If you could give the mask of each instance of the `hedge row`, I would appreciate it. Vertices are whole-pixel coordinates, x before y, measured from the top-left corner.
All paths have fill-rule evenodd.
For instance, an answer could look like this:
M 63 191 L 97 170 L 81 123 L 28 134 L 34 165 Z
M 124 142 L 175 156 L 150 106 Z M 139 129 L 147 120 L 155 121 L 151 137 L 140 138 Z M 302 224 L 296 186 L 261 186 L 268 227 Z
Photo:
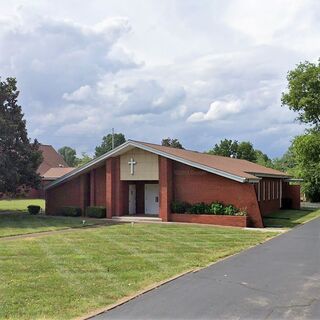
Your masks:
M 246 210 L 236 208 L 236 207 L 230 204 L 226 205 L 220 202 L 214 202 L 207 204 L 203 202 L 192 204 L 185 202 L 173 201 L 171 204 L 171 212 L 174 213 L 181 213 L 181 214 L 185 213 L 196 214 L 223 215 L 242 216 L 246 216 L 247 214 Z
M 60 207 L 57 213 L 62 216 L 64 216 L 77 217 L 82 215 L 82 211 L 81 208 L 73 206 L 67 206 L 63 207 Z M 97 206 L 95 207 L 87 207 L 85 211 L 87 217 L 98 218 L 105 218 L 106 216 L 106 208 L 101 206 Z

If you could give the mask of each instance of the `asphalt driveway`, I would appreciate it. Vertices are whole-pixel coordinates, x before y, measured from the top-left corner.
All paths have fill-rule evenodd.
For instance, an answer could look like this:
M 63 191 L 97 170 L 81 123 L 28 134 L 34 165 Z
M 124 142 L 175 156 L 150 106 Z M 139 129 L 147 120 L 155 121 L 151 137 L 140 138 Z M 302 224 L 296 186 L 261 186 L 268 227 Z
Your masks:
M 111 319 L 250 319 L 320 319 L 320 219 L 316 219 L 291 231 L 260 245 L 243 252 L 195 273 L 189 274 L 134 299 L 116 308 L 95 317 L 94 320 Z

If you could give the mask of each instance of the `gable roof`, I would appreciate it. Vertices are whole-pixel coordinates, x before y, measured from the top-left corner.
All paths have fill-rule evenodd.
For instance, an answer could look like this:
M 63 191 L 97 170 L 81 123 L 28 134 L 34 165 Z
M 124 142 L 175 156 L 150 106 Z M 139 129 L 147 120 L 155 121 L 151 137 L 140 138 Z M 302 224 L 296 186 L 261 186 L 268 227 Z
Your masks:
M 42 177 L 50 168 L 59 167 L 69 167 L 68 165 L 60 154 L 50 145 L 43 145 L 41 144 L 38 149 L 42 152 L 43 160 L 39 167 L 37 171 Z
M 108 158 L 120 155 L 134 148 L 139 148 L 190 166 L 233 180 L 243 183 L 248 182 L 254 182 L 256 183 L 263 177 L 288 178 L 289 176 L 283 172 L 265 167 L 245 160 L 212 155 L 193 151 L 162 146 L 161 145 L 131 140 L 128 141 L 114 149 L 67 174 L 46 186 L 46 190 L 50 188 L 101 165 Z
M 42 178 L 44 179 L 42 180 L 55 180 L 59 178 L 68 173 L 69 173 L 75 169 L 76 168 L 70 167 L 65 168 L 63 167 L 58 167 L 56 168 L 51 168 L 43 174 Z

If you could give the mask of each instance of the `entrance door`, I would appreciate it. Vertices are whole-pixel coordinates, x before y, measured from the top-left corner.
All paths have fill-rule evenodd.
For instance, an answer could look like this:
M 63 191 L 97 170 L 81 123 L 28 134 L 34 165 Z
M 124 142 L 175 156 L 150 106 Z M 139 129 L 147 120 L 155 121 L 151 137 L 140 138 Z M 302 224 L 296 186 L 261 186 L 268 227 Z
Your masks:
M 129 187 L 129 214 L 135 214 L 136 212 L 136 185 L 134 184 L 130 184 Z
M 155 215 L 159 215 L 159 184 L 145 184 L 145 213 L 148 214 Z

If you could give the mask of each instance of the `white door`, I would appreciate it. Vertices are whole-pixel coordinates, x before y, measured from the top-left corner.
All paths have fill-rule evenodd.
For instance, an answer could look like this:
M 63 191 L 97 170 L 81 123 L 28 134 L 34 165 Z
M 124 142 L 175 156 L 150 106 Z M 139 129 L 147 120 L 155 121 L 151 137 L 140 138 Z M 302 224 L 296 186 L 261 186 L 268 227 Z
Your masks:
M 145 184 L 145 212 L 146 214 L 159 215 L 159 184 Z
M 130 184 L 129 187 L 129 214 L 135 214 L 136 212 L 136 185 L 134 184 Z

